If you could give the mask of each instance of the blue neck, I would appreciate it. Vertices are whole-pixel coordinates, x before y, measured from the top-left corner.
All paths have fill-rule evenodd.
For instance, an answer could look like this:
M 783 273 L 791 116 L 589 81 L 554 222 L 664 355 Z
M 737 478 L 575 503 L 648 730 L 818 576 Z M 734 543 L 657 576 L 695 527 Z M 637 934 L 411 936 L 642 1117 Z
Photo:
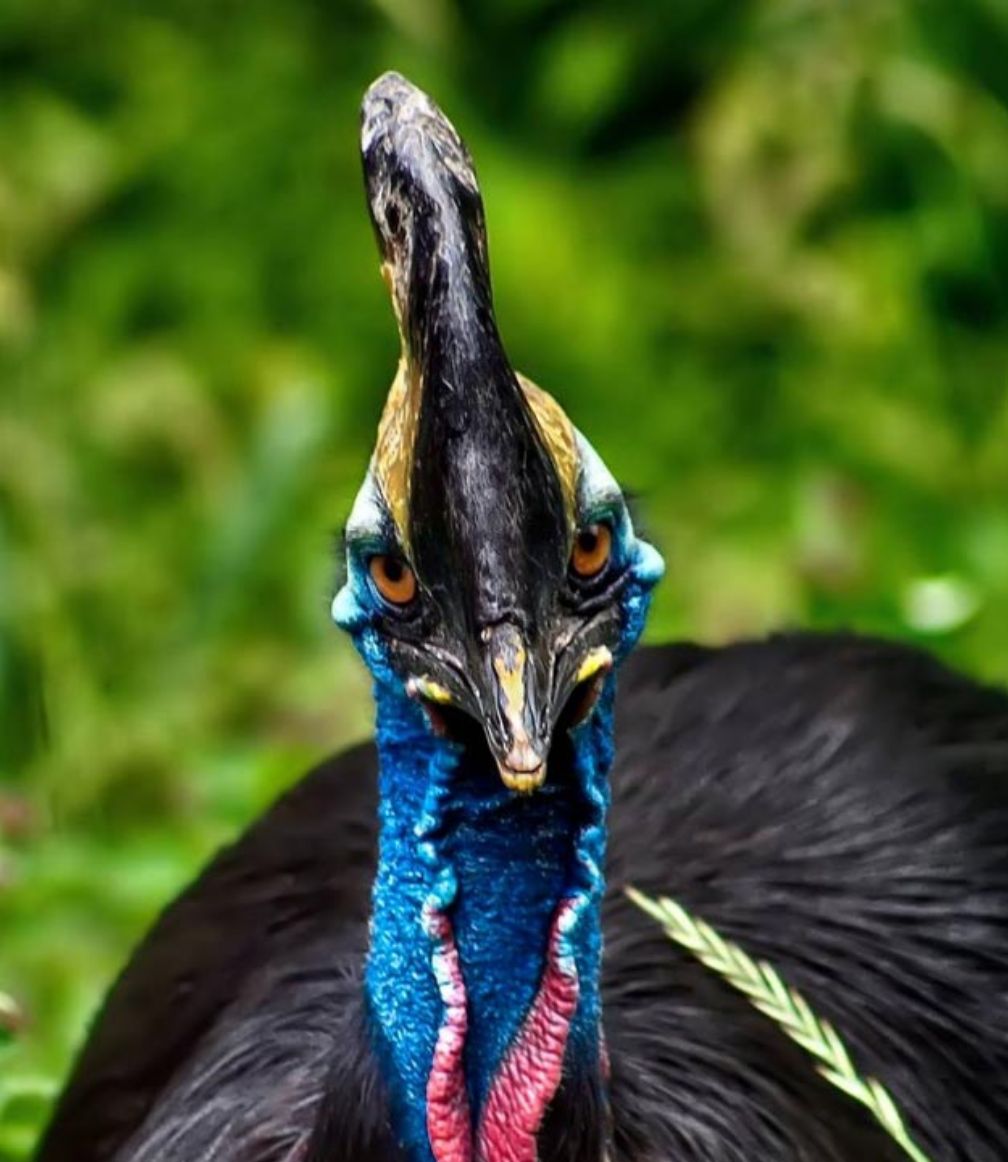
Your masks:
M 606 777 L 612 758 L 612 680 L 589 722 L 575 730 L 562 769 L 551 769 L 545 788 L 525 799 L 505 790 L 487 752 L 465 750 L 433 735 L 420 708 L 402 693 L 401 683 L 387 682 L 371 657 L 376 674 L 377 736 L 380 760 L 380 840 L 366 985 L 380 1060 L 390 1089 L 395 1128 L 412 1162 L 433 1162 L 427 1119 L 427 1087 L 446 1010 L 436 971 L 438 946 L 425 922 L 425 906 L 450 918 L 465 986 L 468 1024 L 462 1063 L 471 1122 L 478 1121 L 497 1069 L 526 1017 L 543 978 L 550 925 L 562 900 L 574 900 L 577 915 L 564 945 L 576 963 L 579 991 L 566 1050 L 568 1064 L 575 1055 L 580 1068 L 598 1074 L 600 1013 L 598 985 L 601 946 L 600 911 L 608 786 Z
M 526 799 L 505 790 L 483 745 L 466 750 L 433 734 L 420 707 L 406 696 L 402 679 L 391 663 L 365 579 L 354 569 L 333 602 L 333 617 L 349 631 L 375 679 L 379 760 L 379 862 L 374 886 L 371 945 L 366 972 L 366 990 L 380 1063 L 389 1088 L 394 1128 L 411 1162 L 432 1162 L 473 1156 L 452 1143 L 476 1141 L 476 1154 L 489 1158 L 501 1153 L 473 1133 L 520 1124 L 534 1090 L 544 1109 L 559 1082 L 561 1068 L 594 1077 L 602 1088 L 599 984 L 605 824 L 613 749 L 614 680 L 611 674 L 592 714 L 568 739 L 554 739 L 546 785 Z M 620 595 L 622 626 L 614 658 L 619 662 L 638 640 L 646 618 L 650 592 L 664 568 L 657 551 L 636 538 L 625 514 L 619 531 L 627 577 Z M 566 1041 L 557 1042 L 555 1017 L 567 1032 Z M 431 1110 L 440 1114 L 432 1147 Z M 537 1129 L 526 1120 L 524 1142 Z M 431 1069 L 450 1058 L 450 1069 Z

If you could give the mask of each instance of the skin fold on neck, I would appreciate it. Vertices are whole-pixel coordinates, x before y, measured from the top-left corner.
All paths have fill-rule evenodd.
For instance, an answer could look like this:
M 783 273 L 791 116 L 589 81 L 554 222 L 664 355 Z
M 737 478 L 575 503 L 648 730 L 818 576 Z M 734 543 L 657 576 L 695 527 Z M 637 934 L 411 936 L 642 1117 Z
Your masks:
M 575 1066 L 602 1085 L 598 981 L 601 949 L 600 910 L 612 727 L 611 678 L 590 720 L 556 742 L 547 786 L 526 798 L 504 790 L 485 746 L 457 744 L 433 735 L 419 706 L 380 678 L 376 684 L 380 765 L 380 841 L 366 986 L 376 1046 L 390 1089 L 395 1130 L 412 1162 L 536 1162 L 536 1133 L 565 1068 Z

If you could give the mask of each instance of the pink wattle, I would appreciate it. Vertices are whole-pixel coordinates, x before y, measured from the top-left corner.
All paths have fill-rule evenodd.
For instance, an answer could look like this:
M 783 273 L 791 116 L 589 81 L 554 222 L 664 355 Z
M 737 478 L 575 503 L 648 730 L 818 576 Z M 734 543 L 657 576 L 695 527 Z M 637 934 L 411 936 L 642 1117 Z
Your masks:
M 560 1083 L 569 1030 L 578 1003 L 579 985 L 576 966 L 567 946 L 567 933 L 579 908 L 574 900 L 561 902 L 551 926 L 546 967 L 538 991 L 517 1035 L 500 1065 L 491 1087 L 477 1134 L 476 1162 L 537 1162 L 536 1138 L 546 1110 Z
M 436 1162 L 472 1162 L 472 1138 L 469 1105 L 463 1066 L 463 1055 L 468 1024 L 466 995 L 457 948 L 451 923 L 443 913 L 430 908 L 424 911 L 424 921 L 428 934 L 434 942 L 433 966 L 444 1009 L 444 1017 L 436 1042 L 432 1066 L 426 1087 L 428 1137 Z
M 537 1135 L 547 1108 L 560 1083 L 569 1030 L 578 1003 L 579 985 L 576 966 L 568 947 L 567 934 L 576 917 L 579 902 L 567 899 L 559 905 L 550 929 L 546 967 L 537 994 L 513 1042 L 496 1072 L 476 1136 L 475 1162 L 537 1162 Z M 432 1069 L 427 1082 L 427 1129 L 435 1162 L 474 1162 L 474 1147 L 463 1059 L 468 1022 L 466 993 L 452 925 L 443 912 L 425 908 L 424 923 L 434 945 L 432 961 L 445 1012 L 435 1047 Z

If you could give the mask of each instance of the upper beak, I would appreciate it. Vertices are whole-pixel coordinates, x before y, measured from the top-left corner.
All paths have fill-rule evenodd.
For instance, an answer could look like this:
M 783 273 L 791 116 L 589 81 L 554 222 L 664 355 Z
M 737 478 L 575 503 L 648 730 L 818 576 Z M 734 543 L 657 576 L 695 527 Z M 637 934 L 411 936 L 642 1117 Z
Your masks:
M 484 630 L 482 637 L 486 647 L 486 704 L 484 710 L 484 725 L 488 743 L 496 761 L 502 781 L 507 788 L 525 794 L 539 788 L 546 778 L 546 765 L 551 733 L 548 680 L 537 665 L 528 643 L 517 627 L 509 623 L 502 623 Z
M 547 758 L 556 719 L 572 689 L 585 683 L 587 696 L 577 713 L 581 718 L 591 709 L 605 673 L 612 667 L 612 654 L 606 646 L 595 647 L 583 657 L 561 690 L 553 690 L 553 665 L 540 662 L 519 629 L 511 623 L 502 623 L 483 632 L 487 650 L 489 687 L 484 714 L 484 730 L 503 783 L 507 788 L 523 794 L 531 793 L 544 783 L 547 773 Z

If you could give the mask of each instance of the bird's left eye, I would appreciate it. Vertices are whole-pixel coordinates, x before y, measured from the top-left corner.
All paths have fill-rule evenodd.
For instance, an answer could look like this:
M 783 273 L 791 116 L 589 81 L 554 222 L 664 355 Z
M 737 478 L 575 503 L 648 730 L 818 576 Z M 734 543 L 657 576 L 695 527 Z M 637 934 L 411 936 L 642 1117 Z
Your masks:
M 378 554 L 370 558 L 368 566 L 371 578 L 380 595 L 391 604 L 398 606 L 404 606 L 410 603 L 416 595 L 417 585 L 415 574 L 408 564 L 399 557 L 388 554 Z
M 612 548 L 612 531 L 606 523 L 593 523 L 581 527 L 576 534 L 571 559 L 571 569 L 575 576 L 583 580 L 597 576 L 609 562 Z

